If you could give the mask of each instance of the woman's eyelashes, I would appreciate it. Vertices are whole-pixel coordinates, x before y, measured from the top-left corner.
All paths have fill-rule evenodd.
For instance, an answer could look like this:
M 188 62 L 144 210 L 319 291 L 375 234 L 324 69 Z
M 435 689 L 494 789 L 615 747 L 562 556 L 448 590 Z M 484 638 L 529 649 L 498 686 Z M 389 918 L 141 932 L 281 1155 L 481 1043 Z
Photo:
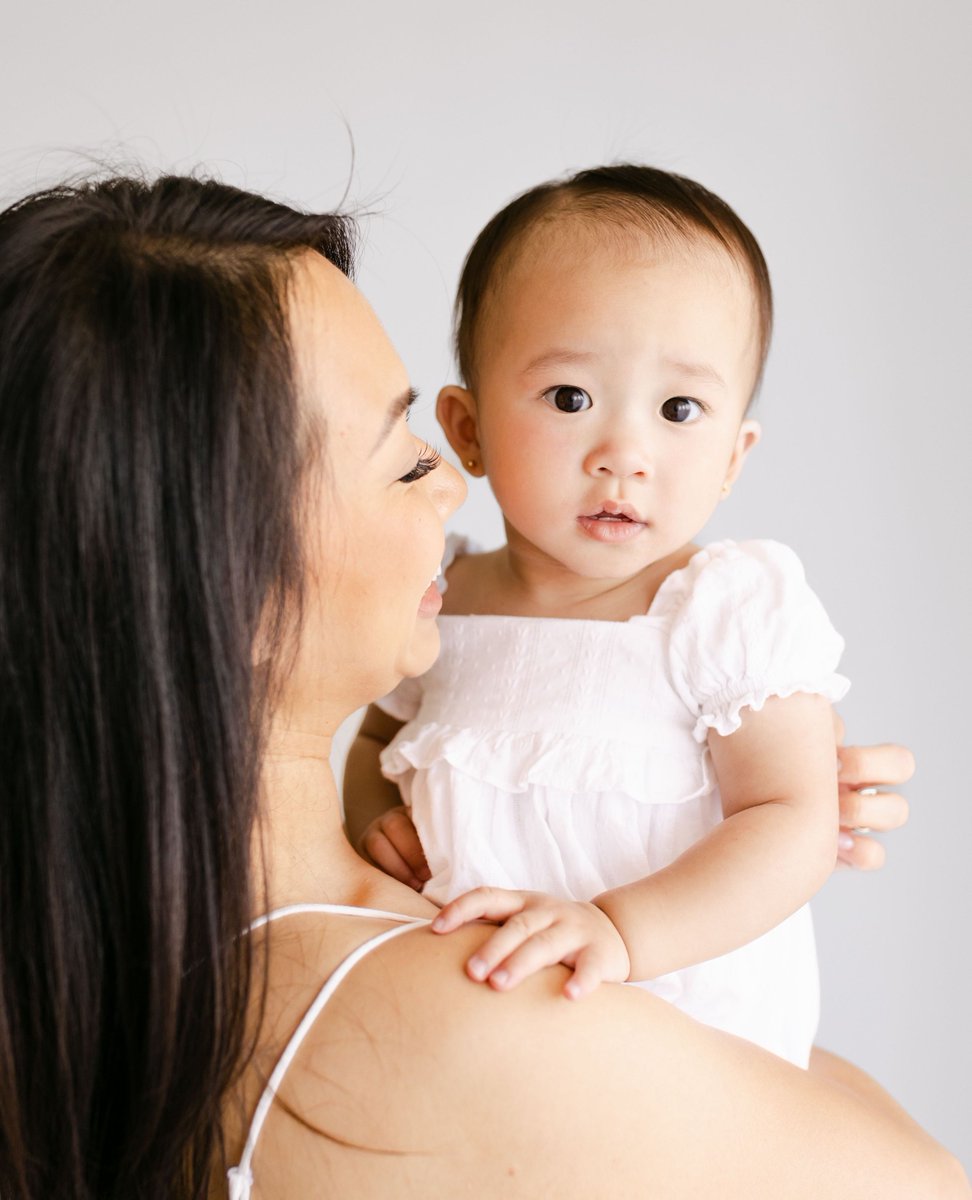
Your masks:
M 406 483 L 414 482 L 422 478 L 438 467 L 441 461 L 441 455 L 432 447 L 425 443 L 415 465 L 412 469 L 399 479 L 399 482 Z
M 571 385 L 559 385 L 548 389 L 542 393 L 543 399 L 552 407 L 561 412 L 572 413 L 583 411 L 592 407 L 593 402 L 590 396 L 584 389 Z

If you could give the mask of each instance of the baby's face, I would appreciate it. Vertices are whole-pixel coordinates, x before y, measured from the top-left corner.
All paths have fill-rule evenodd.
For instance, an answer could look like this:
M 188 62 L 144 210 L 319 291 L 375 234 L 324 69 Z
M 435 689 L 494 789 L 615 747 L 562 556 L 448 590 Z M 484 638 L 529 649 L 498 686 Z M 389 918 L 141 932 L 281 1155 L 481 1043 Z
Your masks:
M 660 249 L 642 235 L 606 236 L 575 229 L 546 232 L 523 250 L 500 286 L 482 328 L 475 402 L 481 458 L 506 519 L 511 548 L 520 543 L 583 577 L 622 579 L 691 543 L 727 490 L 759 432 L 755 423 L 743 419 L 757 369 L 758 341 L 753 291 L 743 269 L 719 248 L 705 244 Z

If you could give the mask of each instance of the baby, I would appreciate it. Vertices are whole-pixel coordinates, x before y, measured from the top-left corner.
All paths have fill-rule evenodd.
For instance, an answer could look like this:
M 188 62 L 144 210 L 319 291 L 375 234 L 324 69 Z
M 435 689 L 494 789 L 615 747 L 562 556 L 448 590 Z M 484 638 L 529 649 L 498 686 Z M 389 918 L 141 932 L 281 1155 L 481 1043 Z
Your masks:
M 447 438 L 472 476 L 487 476 L 504 515 L 507 544 L 487 554 L 454 537 L 447 546 L 440 658 L 426 676 L 405 682 L 366 716 L 348 762 L 348 829 L 380 834 L 387 868 L 407 879 L 416 830 L 428 863 L 424 894 L 444 907 L 434 927 L 444 932 L 477 917 L 503 922 L 469 963 L 469 974 L 503 990 L 551 962 L 574 967 L 565 993 L 580 998 L 603 980 L 636 981 L 701 1020 L 747 1038 L 805 1066 L 818 1020 L 819 994 L 809 900 L 833 869 L 838 833 L 837 769 L 831 707 L 849 685 L 836 671 L 842 646 L 792 550 L 772 541 L 692 543 L 716 507 L 729 493 L 761 431 L 748 413 L 768 351 L 773 305 L 767 267 L 752 233 L 723 201 L 690 179 L 630 164 L 591 170 L 532 189 L 493 217 L 465 260 L 457 302 L 457 347 L 463 386 L 444 387 L 436 411 Z

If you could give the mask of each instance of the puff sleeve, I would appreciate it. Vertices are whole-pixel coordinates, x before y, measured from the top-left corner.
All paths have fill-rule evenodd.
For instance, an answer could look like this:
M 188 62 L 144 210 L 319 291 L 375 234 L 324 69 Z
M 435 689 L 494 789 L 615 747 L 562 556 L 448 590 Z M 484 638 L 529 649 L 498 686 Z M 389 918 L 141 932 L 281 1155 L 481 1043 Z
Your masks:
M 830 622 L 821 603 L 807 583 L 801 562 L 793 551 L 780 543 L 765 540 L 736 543 L 731 541 L 717 542 L 696 554 L 687 566 L 667 579 L 658 597 L 670 618 L 670 669 L 674 687 L 696 717 L 693 733 L 697 742 L 704 742 L 710 729 L 727 736 L 740 727 L 743 707 L 759 711 L 770 696 L 784 698 L 799 692 L 820 694 L 835 703 L 843 697 L 851 684 L 836 671 L 845 644 Z

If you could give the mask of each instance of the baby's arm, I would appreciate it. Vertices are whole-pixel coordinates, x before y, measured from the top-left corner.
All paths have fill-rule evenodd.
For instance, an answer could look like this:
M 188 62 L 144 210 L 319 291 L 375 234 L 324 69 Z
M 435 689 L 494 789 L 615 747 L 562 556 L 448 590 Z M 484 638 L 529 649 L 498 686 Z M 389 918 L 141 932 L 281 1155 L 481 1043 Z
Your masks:
M 768 931 L 798 909 L 816 892 L 833 870 L 838 838 L 837 767 L 830 705 L 820 696 L 798 694 L 786 699 L 770 699 L 761 711 L 743 710 L 741 727 L 729 736 L 710 733 L 709 747 L 722 795 L 724 821 L 667 867 L 647 878 L 596 897 L 593 903 L 610 917 L 629 950 L 632 979 L 648 979 L 726 953 Z
M 425 856 L 413 824 L 396 785 L 382 775 L 379 759 L 382 751 L 404 725 L 373 704 L 368 709 L 348 753 L 345 769 L 343 795 L 347 837 L 358 853 L 398 880 L 418 890 L 430 876 Z
M 646 878 L 598 896 L 589 904 L 537 894 L 479 888 L 444 907 L 432 928 L 443 933 L 480 917 L 504 921 L 467 965 L 471 976 L 506 991 L 543 966 L 560 961 L 575 969 L 565 991 L 573 998 L 582 998 L 601 982 L 652 978 L 728 952 L 769 930 L 804 904 L 834 869 L 838 833 L 837 766 L 831 708 L 821 696 L 799 694 L 784 700 L 770 699 L 761 711 L 743 710 L 741 727 L 729 736 L 710 735 L 710 747 L 721 790 L 725 820 L 669 866 Z

